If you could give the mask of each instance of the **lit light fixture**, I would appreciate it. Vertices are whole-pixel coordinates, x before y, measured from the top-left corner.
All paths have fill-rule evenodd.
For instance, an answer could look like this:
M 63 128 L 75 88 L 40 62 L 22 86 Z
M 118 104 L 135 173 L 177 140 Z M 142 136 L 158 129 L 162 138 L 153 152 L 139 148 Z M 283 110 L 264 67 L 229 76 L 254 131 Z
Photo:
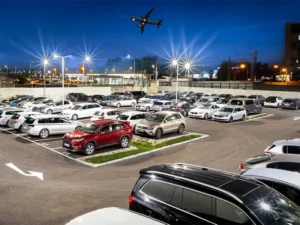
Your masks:
M 174 66 L 177 66 L 178 62 L 175 58 L 172 62 L 173 67 Z
M 191 65 L 188 61 L 185 65 L 185 69 L 189 70 Z
M 240 67 L 242 69 L 243 69 L 247 66 L 245 64 L 241 64 Z
M 44 65 L 46 65 L 50 62 L 49 61 L 48 59 L 44 59 L 44 62 L 43 60 Z
M 86 60 L 87 62 L 91 60 L 92 59 L 88 56 L 86 56 L 85 58 L 85 62 Z
M 271 209 L 270 205 L 266 203 L 262 202 L 260 204 L 262 209 L 267 210 L 265 211 L 270 211 Z

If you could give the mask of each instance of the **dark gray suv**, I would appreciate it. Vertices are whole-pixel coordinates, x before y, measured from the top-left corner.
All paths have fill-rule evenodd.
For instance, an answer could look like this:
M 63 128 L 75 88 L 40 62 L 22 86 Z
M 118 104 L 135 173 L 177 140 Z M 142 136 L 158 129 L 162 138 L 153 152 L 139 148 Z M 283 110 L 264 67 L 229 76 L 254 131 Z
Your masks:
M 233 99 L 232 99 L 228 102 L 228 106 L 229 105 L 241 106 L 246 109 L 247 115 L 252 114 L 258 114 L 262 113 L 262 105 L 256 100 L 251 99 L 247 98 L 235 98 Z

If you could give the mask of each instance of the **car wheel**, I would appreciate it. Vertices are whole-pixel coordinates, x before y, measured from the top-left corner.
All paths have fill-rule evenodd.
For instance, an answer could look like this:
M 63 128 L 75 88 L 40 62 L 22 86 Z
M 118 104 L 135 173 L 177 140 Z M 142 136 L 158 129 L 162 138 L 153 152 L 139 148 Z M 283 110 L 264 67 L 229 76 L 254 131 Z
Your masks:
M 278 102 L 277 107 L 278 109 L 280 106 Z
M 146 111 L 149 112 L 150 110 L 150 108 L 148 107 L 146 107 Z
M 119 109 L 121 106 L 121 104 L 119 103 L 116 105 Z
M 130 105 L 133 107 L 135 107 L 135 103 L 134 102 Z
M 185 110 L 182 114 L 184 114 L 182 115 L 186 117 L 188 115 L 186 111 Z
M 40 135 L 39 136 L 44 139 L 48 137 L 49 135 L 49 131 L 47 129 L 43 129 L 40 131 Z
M 249 111 L 247 109 L 246 111 L 246 116 L 250 115 L 249 114 Z
M 12 126 L 11 121 L 12 120 L 8 120 L 6 124 L 6 127 L 11 127 Z
M 92 142 L 88 142 L 90 143 L 87 143 L 84 149 L 85 156 L 86 155 L 92 155 L 95 151 L 95 146 Z
M 21 133 L 22 131 L 22 124 L 21 124 L 18 129 Z
M 184 125 L 180 125 L 177 132 L 179 134 L 183 134 L 185 129 L 185 126 Z
M 46 114 L 52 114 L 54 112 L 51 110 L 47 110 Z
M 120 145 L 123 149 L 124 148 L 128 147 L 129 142 L 129 138 L 125 136 L 126 137 L 122 137 L 120 141 Z
M 162 129 L 157 129 L 156 134 L 155 132 L 155 137 L 156 139 L 160 139 L 162 136 Z
M 76 114 L 75 113 L 72 117 L 72 120 L 77 120 L 78 119 L 78 115 Z
M 204 119 L 207 120 L 208 118 L 208 116 L 207 112 L 204 116 Z
M 232 123 L 233 122 L 233 118 L 231 116 L 229 119 L 229 123 Z
M 242 121 L 245 121 L 246 118 L 244 114 L 242 117 Z
M 75 130 L 80 131 L 82 130 L 82 127 L 81 126 L 77 126 L 75 129 Z
M 298 110 L 299 108 L 299 106 L 296 106 L 295 110 Z

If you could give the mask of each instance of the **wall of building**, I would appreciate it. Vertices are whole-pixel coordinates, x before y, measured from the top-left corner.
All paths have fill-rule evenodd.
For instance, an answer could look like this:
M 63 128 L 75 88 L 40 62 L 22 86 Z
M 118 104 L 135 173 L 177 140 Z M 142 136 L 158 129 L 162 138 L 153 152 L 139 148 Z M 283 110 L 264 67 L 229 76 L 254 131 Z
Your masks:
M 300 98 L 300 92 L 295 92 L 275 91 L 253 90 L 235 89 L 227 89 L 207 88 L 187 87 L 178 87 L 178 91 L 194 91 L 196 94 L 197 92 L 204 93 L 227 94 L 238 95 L 247 95 L 245 96 L 253 95 L 257 94 L 262 95 L 265 97 L 272 96 L 280 96 L 284 98 Z M 160 86 L 158 89 L 161 91 L 165 90 L 170 91 L 176 91 L 176 87 L 164 86 Z
M 75 92 L 84 93 L 88 95 L 98 94 L 107 95 L 111 94 L 111 87 L 85 87 L 67 88 L 69 87 L 64 88 L 64 90 L 60 87 L 58 88 L 46 88 L 45 91 L 46 96 L 53 99 L 54 100 L 60 100 L 69 93 L 71 92 Z M 36 96 L 44 96 L 43 92 L 44 88 L 0 88 L 0 97 L 1 99 L 5 99 L 15 95 L 24 95 L 26 94 Z

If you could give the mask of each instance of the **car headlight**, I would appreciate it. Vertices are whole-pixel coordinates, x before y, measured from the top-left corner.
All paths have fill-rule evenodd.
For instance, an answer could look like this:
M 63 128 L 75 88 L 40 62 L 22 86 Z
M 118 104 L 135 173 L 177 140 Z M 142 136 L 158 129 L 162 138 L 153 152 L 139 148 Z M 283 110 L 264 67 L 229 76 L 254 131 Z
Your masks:
M 73 139 L 73 141 L 78 142 L 82 141 L 83 140 L 85 139 L 83 138 L 76 138 L 78 139 Z

